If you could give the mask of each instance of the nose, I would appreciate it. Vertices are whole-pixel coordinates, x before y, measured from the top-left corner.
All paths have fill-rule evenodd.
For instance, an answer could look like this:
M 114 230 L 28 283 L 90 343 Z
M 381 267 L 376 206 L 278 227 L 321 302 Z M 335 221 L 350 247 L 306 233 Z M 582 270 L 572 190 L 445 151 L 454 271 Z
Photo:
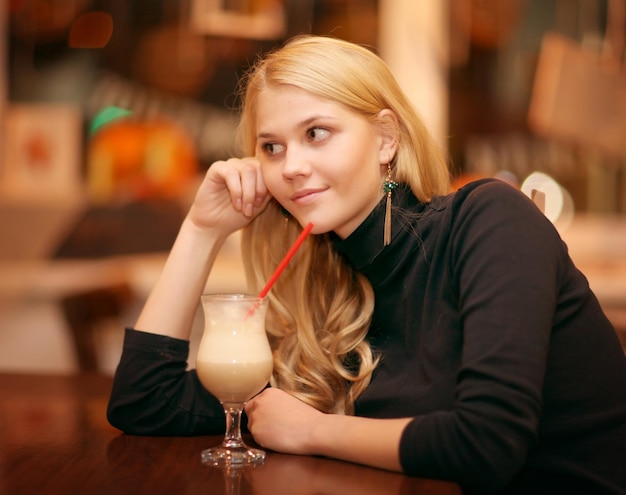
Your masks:
M 283 177 L 286 181 L 290 181 L 300 176 L 308 176 L 311 172 L 310 162 L 306 152 L 297 146 L 289 146 L 285 155 L 282 172 Z

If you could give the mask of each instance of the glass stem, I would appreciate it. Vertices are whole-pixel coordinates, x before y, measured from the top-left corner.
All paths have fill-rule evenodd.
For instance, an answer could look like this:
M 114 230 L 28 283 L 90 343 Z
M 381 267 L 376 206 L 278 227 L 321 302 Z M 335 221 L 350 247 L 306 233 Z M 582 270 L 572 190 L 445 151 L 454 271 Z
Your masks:
M 232 448 L 243 447 L 244 445 L 241 434 L 241 420 L 243 405 L 225 405 L 224 408 L 226 416 L 226 428 L 225 437 L 223 443 L 224 447 Z
M 240 495 L 241 491 L 241 486 L 242 472 L 240 468 L 227 468 L 223 471 L 226 491 L 226 495 Z

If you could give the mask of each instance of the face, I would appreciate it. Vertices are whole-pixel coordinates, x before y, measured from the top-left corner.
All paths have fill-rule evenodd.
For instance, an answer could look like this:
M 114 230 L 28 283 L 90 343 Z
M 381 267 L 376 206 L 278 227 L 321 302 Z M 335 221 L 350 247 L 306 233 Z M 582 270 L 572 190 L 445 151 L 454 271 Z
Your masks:
M 266 186 L 273 197 L 303 225 L 313 222 L 313 233 L 334 232 L 344 239 L 355 230 L 382 199 L 382 186 L 387 170 L 387 164 L 393 155 L 385 138 L 370 121 L 344 106 L 291 86 L 265 89 L 259 96 L 257 115 L 257 154 Z

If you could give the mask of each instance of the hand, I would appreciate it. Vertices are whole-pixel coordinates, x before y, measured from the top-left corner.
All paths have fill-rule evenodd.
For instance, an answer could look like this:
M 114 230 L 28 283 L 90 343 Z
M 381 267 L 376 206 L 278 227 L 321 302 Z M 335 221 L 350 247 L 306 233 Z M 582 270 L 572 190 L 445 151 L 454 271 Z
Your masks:
M 256 442 L 265 448 L 284 453 L 323 456 L 395 471 L 402 471 L 399 456 L 399 446 L 404 429 L 414 418 L 382 419 L 323 413 L 299 400 L 285 392 L 275 388 L 268 388 L 247 403 L 245 408 L 248 418 L 248 427 Z
M 247 403 L 245 410 L 248 417 L 248 427 L 256 442 L 263 447 L 280 452 L 295 454 L 315 454 L 310 441 L 312 432 L 315 427 L 326 415 L 287 393 L 275 388 L 267 388 Z
M 233 158 L 226 161 L 217 161 L 210 166 L 198 190 L 188 216 L 195 225 L 201 228 L 215 228 L 228 234 L 245 226 L 266 207 L 270 199 L 270 195 L 265 186 L 260 170 L 259 161 L 253 157 Z

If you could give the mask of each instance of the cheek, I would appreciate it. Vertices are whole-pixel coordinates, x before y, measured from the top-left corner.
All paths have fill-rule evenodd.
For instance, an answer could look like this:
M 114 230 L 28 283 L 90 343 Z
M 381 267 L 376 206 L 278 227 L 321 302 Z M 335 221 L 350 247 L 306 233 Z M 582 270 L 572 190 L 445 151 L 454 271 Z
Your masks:
M 262 165 L 261 166 L 261 172 L 265 186 L 271 195 L 275 196 L 280 193 L 282 182 L 282 176 L 279 170 L 272 167 Z

